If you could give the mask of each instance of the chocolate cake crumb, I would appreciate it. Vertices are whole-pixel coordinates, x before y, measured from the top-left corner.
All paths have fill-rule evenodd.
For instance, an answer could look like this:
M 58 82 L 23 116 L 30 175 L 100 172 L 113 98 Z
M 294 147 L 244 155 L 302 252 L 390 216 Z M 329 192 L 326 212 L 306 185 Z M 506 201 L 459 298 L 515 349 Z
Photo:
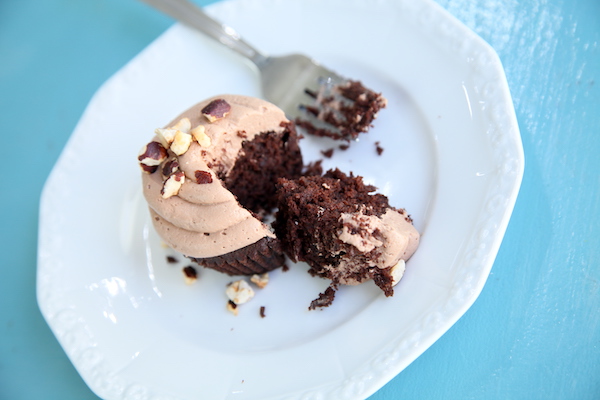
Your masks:
M 186 278 L 193 279 L 197 279 L 197 273 L 196 269 L 192 266 L 189 265 L 183 268 L 183 272 L 186 277 Z
M 165 257 L 167 258 L 166 259 L 167 263 L 172 264 L 177 263 L 178 261 L 178 259 L 176 257 L 169 255 Z
M 385 149 L 380 146 L 380 142 L 379 141 L 375 142 L 376 150 L 376 151 L 378 155 L 381 155 L 383 152 L 384 150 Z
M 343 151 L 347 150 L 349 147 L 349 145 L 347 144 L 342 144 L 338 146 L 339 149 Z
M 326 150 L 321 151 L 322 154 L 327 158 L 331 158 L 333 156 L 334 150 L 335 149 L 331 148 Z
M 309 310 L 314 310 L 317 308 L 322 308 L 330 306 L 334 300 L 335 296 L 335 290 L 331 285 L 322 293 L 320 293 L 318 298 L 312 301 L 309 307 Z
M 378 273 L 375 273 L 373 279 L 375 283 L 384 293 L 387 298 L 393 296 L 393 278 L 391 275 L 391 268 L 386 268 L 388 269 L 379 270 Z
M 260 309 L 260 314 L 261 318 L 265 318 L 266 317 L 265 310 L 265 306 L 261 306 Z
M 323 173 L 322 160 L 317 160 L 319 161 L 312 162 L 307 165 L 305 165 L 303 169 L 302 176 L 321 176 Z

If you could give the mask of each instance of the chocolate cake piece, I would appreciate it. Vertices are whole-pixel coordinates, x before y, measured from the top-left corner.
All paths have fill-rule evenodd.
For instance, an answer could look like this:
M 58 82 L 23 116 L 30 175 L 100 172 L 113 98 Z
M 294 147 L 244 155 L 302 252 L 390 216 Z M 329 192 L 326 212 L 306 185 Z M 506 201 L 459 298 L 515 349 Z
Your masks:
M 340 140 L 350 141 L 358 138 L 359 134 L 367 132 L 372 126 L 373 121 L 381 109 L 386 107 L 387 101 L 382 95 L 366 88 L 360 81 L 350 81 L 336 85 L 325 83 L 321 84 L 319 92 L 306 90 L 307 94 L 314 99 L 314 104 L 301 106 L 305 113 L 305 117 L 298 117 L 295 121 L 298 126 L 303 128 L 308 134 Z
M 339 285 L 355 285 L 373 279 L 388 297 L 393 294 L 393 288 L 403 273 L 404 263 L 415 251 L 419 240 L 419 235 L 405 210 L 391 207 L 386 196 L 377 193 L 374 186 L 365 184 L 361 176 L 348 175 L 336 169 L 327 171 L 323 176 L 301 177 L 293 180 L 279 179 L 277 192 L 278 208 L 273 226 L 286 254 L 295 262 L 300 261 L 308 262 L 310 275 L 331 279 L 331 289 L 335 290 Z M 313 303 L 313 307 L 329 305 L 333 299 L 332 291 L 321 294 L 322 299 Z
M 279 178 L 284 177 L 294 179 L 302 176 L 303 164 L 302 157 L 294 124 L 290 122 L 283 122 L 284 131 L 280 133 L 270 132 L 264 132 L 256 136 L 252 140 L 243 142 L 242 147 L 234 166 L 226 177 L 222 177 L 225 185 L 236 197 L 242 206 L 260 215 L 270 212 L 276 205 L 276 183 Z

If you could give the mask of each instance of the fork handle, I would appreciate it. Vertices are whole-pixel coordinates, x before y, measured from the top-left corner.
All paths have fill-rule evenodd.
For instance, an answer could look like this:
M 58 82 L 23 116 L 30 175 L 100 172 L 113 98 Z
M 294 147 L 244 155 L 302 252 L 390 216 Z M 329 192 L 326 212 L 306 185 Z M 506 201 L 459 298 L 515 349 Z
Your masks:
M 267 57 L 241 38 L 241 37 L 236 31 L 212 18 L 199 7 L 187 0 L 140 0 L 143 2 L 172 17 L 176 20 L 196 29 L 226 46 L 252 61 L 256 66 L 260 66 L 266 61 Z

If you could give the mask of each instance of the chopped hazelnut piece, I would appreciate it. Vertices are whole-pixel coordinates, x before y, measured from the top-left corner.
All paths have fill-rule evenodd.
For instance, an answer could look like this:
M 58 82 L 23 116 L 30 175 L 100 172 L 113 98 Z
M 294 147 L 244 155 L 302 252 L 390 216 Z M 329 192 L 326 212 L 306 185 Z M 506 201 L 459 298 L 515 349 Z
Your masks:
M 161 193 L 162 197 L 166 199 L 173 196 L 178 194 L 179 190 L 184 182 L 185 178 L 184 172 L 178 171 L 168 177 L 163 186 Z
M 142 163 L 140 163 L 140 166 L 143 171 L 149 174 L 151 174 L 155 172 L 158 168 L 158 166 L 149 166 Z
M 179 165 L 178 160 L 174 158 L 164 163 L 162 170 L 162 174 L 167 177 L 171 175 L 179 170 Z
M 262 289 L 266 287 L 269 281 L 269 276 L 268 272 L 263 274 L 255 274 L 251 276 L 250 280 L 257 286 Z
M 199 125 L 193 129 L 189 132 L 198 143 L 201 147 L 208 147 L 211 145 L 211 141 L 210 137 L 206 134 L 206 129 L 203 125 Z
M 227 310 L 237 316 L 239 312 L 237 305 L 232 301 L 230 299 L 227 304 Z
M 158 166 L 167 158 L 167 150 L 160 143 L 155 141 L 151 141 L 146 145 L 142 149 L 139 154 L 138 158 L 141 167 L 145 172 L 152 173 L 157 170 Z
M 181 131 L 185 133 L 188 133 L 191 128 L 191 124 L 190 119 L 186 117 L 181 119 L 175 124 L 170 128 L 173 129 Z
M 177 129 L 171 129 L 157 128 L 159 129 L 155 129 L 155 133 L 163 146 L 168 149 L 171 145 L 171 143 L 173 143 L 175 135 L 178 131 Z
M 405 261 L 401 259 L 396 265 L 392 266 L 390 271 L 392 279 L 392 286 L 394 286 L 400 281 L 404 274 L 405 270 Z
M 254 291 L 246 281 L 242 279 L 234 282 L 229 285 L 226 290 L 226 294 L 230 300 L 236 304 L 236 305 L 243 304 L 250 300 L 254 295 Z
M 205 184 L 212 183 L 213 181 L 211 173 L 207 171 L 196 170 L 198 171 L 195 171 L 196 183 L 199 184 Z
M 183 272 L 185 276 L 185 280 L 186 284 L 193 284 L 197 279 L 197 270 L 192 266 L 187 266 L 183 268 Z
M 225 117 L 231 110 L 231 106 L 223 99 L 216 99 L 211 102 L 200 111 L 210 122 L 214 122 Z
M 177 131 L 174 137 L 173 143 L 171 145 L 170 149 L 177 155 L 181 155 L 185 153 L 189 148 L 191 144 L 192 140 L 192 136 L 189 134 L 181 131 Z

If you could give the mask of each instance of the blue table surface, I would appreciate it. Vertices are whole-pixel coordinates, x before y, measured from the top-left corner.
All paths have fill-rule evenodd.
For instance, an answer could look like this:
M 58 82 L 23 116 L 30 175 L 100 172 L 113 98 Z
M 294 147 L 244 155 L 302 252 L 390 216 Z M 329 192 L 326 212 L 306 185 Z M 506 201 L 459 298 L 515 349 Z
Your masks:
M 600 399 L 600 102 L 600 0 L 436 0 L 445 8 L 490 43 L 502 60 L 513 97 L 525 151 L 526 165 L 522 187 L 505 237 L 487 283 L 475 304 L 446 334 L 412 364 L 370 398 L 375 399 Z M 109 0 L 8 0 L 0 2 L 0 127 L 4 146 L 0 190 L 2 276 L 0 280 L 0 399 L 97 399 L 78 375 L 42 317 L 35 296 L 38 207 L 42 186 L 93 93 L 114 73 L 172 24 L 171 20 L 137 1 Z M 205 0 L 198 3 L 204 6 L 215 1 Z

